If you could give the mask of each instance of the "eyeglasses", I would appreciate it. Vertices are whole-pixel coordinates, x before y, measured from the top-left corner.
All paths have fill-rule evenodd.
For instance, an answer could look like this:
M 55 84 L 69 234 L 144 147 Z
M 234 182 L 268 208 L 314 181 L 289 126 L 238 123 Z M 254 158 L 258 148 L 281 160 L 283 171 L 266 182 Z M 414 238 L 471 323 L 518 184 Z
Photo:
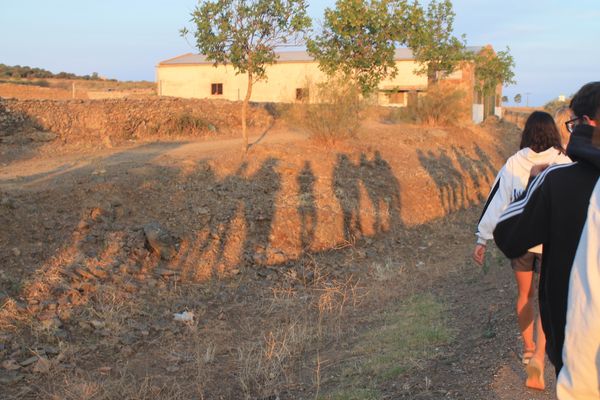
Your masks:
M 565 124 L 566 128 L 569 133 L 573 133 L 573 131 L 576 125 L 577 125 L 576 121 L 583 119 L 582 117 L 577 117 L 575 118 L 574 118 L 565 122 Z

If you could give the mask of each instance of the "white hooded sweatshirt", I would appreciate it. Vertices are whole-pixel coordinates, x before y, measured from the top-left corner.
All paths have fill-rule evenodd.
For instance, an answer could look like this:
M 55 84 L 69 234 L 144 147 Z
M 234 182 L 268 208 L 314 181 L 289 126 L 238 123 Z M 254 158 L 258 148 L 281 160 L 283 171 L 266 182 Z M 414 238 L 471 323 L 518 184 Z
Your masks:
M 493 185 L 485 205 L 478 225 L 477 236 L 477 243 L 486 245 L 487 240 L 493 239 L 493 232 L 500 217 L 504 210 L 524 192 L 530 177 L 530 170 L 534 165 L 549 164 L 549 165 L 570 163 L 571 159 L 562 152 L 555 148 L 550 148 L 542 152 L 538 153 L 529 148 L 523 148 L 508 159 L 498 174 Z M 541 245 L 529 250 L 536 253 L 541 253 Z

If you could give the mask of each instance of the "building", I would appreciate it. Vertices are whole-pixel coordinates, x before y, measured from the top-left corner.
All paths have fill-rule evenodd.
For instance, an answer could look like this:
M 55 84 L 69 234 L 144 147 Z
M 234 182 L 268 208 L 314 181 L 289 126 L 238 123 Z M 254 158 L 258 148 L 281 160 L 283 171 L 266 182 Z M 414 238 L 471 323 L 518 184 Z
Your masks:
M 236 101 L 242 100 L 245 96 L 247 87 L 247 76 L 243 74 L 236 74 L 232 66 L 228 65 L 215 66 L 202 55 L 188 53 L 160 62 L 156 67 L 157 95 L 187 98 L 222 99 Z M 267 80 L 253 84 L 251 100 L 257 102 L 291 103 L 311 98 L 309 88 L 312 83 L 326 81 L 326 76 L 318 67 L 318 63 L 305 51 L 278 52 L 278 58 L 276 63 L 267 67 Z M 416 100 L 418 94 L 427 91 L 427 76 L 414 73 L 418 66 L 410 49 L 398 48 L 395 55 L 396 65 L 398 72 L 395 77 L 386 79 L 380 83 L 376 99 L 377 105 L 403 107 Z M 474 93 L 474 77 L 472 65 L 465 66 L 442 79 L 448 82 L 463 86 L 468 95 L 468 100 L 473 106 L 473 118 L 475 122 L 481 122 L 486 114 L 500 113 L 499 100 L 493 99 L 487 103 L 493 107 L 485 106 L 485 101 Z M 470 47 L 469 51 L 478 52 L 481 47 Z

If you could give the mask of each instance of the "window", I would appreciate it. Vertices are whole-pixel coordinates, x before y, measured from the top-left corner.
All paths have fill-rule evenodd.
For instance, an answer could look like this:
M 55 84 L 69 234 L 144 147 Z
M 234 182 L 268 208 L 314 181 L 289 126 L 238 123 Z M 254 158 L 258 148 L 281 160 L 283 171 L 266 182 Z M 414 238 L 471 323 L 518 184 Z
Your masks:
M 308 88 L 296 88 L 296 100 L 300 101 L 304 100 L 308 100 L 309 96 L 309 92 Z
M 221 83 L 212 83 L 211 86 L 211 95 L 222 95 L 223 93 L 223 84 Z
M 392 92 L 388 94 L 389 102 L 389 104 L 398 104 L 402 105 L 406 104 L 406 92 L 404 91 L 399 91 L 395 92 Z

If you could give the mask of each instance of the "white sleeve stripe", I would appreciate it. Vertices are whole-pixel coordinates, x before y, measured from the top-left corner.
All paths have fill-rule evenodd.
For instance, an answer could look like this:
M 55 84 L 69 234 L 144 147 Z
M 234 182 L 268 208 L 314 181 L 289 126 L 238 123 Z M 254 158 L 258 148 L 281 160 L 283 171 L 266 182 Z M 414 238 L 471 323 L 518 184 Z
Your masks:
M 571 166 L 575 163 L 570 163 L 568 164 L 556 164 L 550 167 L 545 170 L 534 179 L 526 193 L 526 196 L 522 199 L 511 204 L 506 210 L 507 213 L 511 210 L 521 207 L 524 203 L 525 205 L 531 196 L 531 195 L 542 183 L 548 173 L 559 168 Z
M 498 222 L 501 222 L 505 220 L 513 217 L 521 213 L 529 200 L 531 196 L 543 182 L 548 173 L 556 169 L 572 166 L 576 163 L 569 163 L 567 164 L 557 164 L 552 166 L 548 168 L 540 174 L 534 179 L 526 193 L 526 196 L 522 199 L 511 204 L 499 218 Z

